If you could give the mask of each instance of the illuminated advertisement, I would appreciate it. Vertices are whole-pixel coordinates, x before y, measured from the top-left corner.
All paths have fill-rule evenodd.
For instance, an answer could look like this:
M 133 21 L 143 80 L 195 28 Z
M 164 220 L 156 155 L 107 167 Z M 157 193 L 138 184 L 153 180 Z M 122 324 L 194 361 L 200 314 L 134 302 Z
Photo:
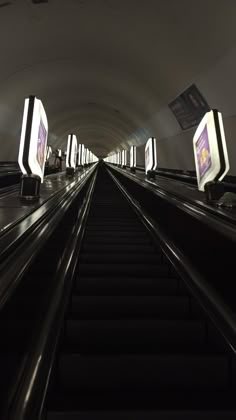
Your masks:
M 201 179 L 211 166 L 212 162 L 210 153 L 210 149 L 208 136 L 207 127 L 205 127 L 196 143 L 196 149 L 197 159 L 199 171 L 199 175 L 200 179 Z
M 84 147 L 84 164 L 87 165 L 88 161 L 88 149 Z
M 70 134 L 68 137 L 67 147 L 66 160 L 66 167 L 69 168 L 76 168 L 77 156 L 77 139 L 75 135 L 74 134 Z
M 156 139 L 152 137 L 153 138 L 149 138 L 148 142 L 146 143 L 145 150 L 145 168 L 146 174 L 150 171 L 155 170 L 157 167 L 157 160 L 156 143 Z
M 52 153 L 52 147 L 51 146 L 47 146 L 46 159 L 46 161 L 48 161 Z
M 47 150 L 48 124 L 46 114 L 42 102 L 34 96 L 31 96 L 25 100 L 21 133 L 18 161 L 20 167 L 23 174 L 29 174 L 37 175 L 41 178 L 41 182 L 43 182 L 44 172 Z
M 81 144 L 81 165 L 84 166 L 85 162 L 85 149 L 84 144 Z
M 127 152 L 128 151 L 124 150 L 122 152 L 122 166 L 124 166 L 124 168 L 127 164 Z
M 40 120 L 40 123 L 38 133 L 37 152 L 37 160 L 42 170 L 43 170 L 45 157 L 45 153 L 47 138 L 47 132 L 42 120 Z
M 131 168 L 135 168 L 136 166 L 136 146 L 132 146 L 130 150 L 130 166 Z
M 77 164 L 78 166 L 82 166 L 82 144 L 80 144 L 78 145 L 77 156 Z
M 216 180 L 221 181 L 229 170 L 229 163 L 226 143 L 223 123 L 222 114 L 216 110 L 212 110 L 206 113 L 199 125 L 194 136 L 193 141 L 194 155 L 199 191 L 205 191 L 205 183 Z

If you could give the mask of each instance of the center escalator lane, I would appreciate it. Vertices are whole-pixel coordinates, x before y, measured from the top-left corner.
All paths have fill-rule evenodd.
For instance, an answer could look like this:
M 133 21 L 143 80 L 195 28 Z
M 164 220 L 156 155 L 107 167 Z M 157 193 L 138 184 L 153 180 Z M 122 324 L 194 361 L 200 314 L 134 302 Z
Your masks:
M 98 172 L 96 184 L 88 218 L 77 269 L 77 273 L 64 326 L 63 336 L 56 363 L 47 403 L 48 409 L 48 420 L 145 419 L 177 420 L 220 419 L 225 420 L 234 419 L 228 410 L 232 407 L 232 383 L 230 357 L 217 334 L 196 303 L 189 294 L 184 284 L 154 241 L 104 167 L 100 166 Z M 216 418 L 216 410 L 220 410 Z

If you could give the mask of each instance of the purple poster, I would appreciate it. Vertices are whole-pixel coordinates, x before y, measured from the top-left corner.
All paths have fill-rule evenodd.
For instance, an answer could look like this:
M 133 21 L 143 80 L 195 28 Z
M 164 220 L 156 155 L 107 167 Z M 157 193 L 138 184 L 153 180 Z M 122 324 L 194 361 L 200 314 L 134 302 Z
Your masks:
M 212 163 L 211 159 L 209 141 L 208 136 L 207 125 L 202 132 L 199 138 L 196 143 L 196 148 L 197 158 L 199 173 L 200 181 L 204 175 L 208 170 L 211 167 Z
M 40 121 L 39 129 L 38 133 L 37 152 L 37 161 L 38 161 L 41 168 L 43 170 L 45 159 L 45 149 L 47 136 L 47 132 L 43 123 L 41 119 Z

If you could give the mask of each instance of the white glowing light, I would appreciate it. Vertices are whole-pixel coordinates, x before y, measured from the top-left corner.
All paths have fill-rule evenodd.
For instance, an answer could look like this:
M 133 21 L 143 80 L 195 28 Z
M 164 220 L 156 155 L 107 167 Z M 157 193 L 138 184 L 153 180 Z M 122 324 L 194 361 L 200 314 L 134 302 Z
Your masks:
M 124 168 L 127 164 L 127 150 L 123 150 L 122 153 L 122 163 L 121 163 Z
M 145 167 L 146 175 L 148 171 L 156 170 L 157 166 L 157 156 L 156 139 L 153 137 L 147 141 L 145 148 Z
M 222 115 L 220 112 L 211 110 L 205 114 L 196 131 L 193 140 L 194 156 L 199 190 L 204 191 L 206 182 L 217 180 L 221 181 L 230 169 L 223 123 Z
M 130 150 L 130 166 L 131 168 L 135 168 L 136 166 L 136 146 L 132 146 Z
M 77 158 L 77 139 L 75 135 L 74 134 L 70 134 L 68 137 L 67 147 L 66 162 L 66 168 L 76 168 Z
M 48 123 L 46 114 L 42 102 L 34 96 L 25 99 L 23 118 L 18 159 L 19 165 L 23 174 L 32 174 L 37 175 L 41 178 L 41 182 L 43 182 L 45 162 L 46 160 L 48 129 Z

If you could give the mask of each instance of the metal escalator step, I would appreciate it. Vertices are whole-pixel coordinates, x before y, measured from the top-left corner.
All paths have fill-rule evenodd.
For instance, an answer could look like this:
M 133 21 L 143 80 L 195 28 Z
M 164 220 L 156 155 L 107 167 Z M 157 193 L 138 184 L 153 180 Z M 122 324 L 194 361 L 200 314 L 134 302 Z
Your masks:
M 114 264 L 112 263 L 121 264 L 159 264 L 163 261 L 161 255 L 136 253 L 132 254 L 125 253 L 121 251 L 120 252 L 114 253 L 105 254 L 88 253 L 82 252 L 79 259 L 80 263 L 98 264 Z
M 205 322 L 201 321 L 175 320 L 134 320 L 130 319 L 116 320 L 70 320 L 66 322 L 65 334 L 66 348 L 74 349 L 81 354 L 96 354 L 119 353 L 124 354 L 133 353 L 131 354 L 169 352 L 174 353 L 203 351 L 206 344 L 206 329 Z
M 65 412 L 54 411 L 47 413 L 47 420 L 147 420 L 216 420 L 235 420 L 236 416 L 236 410 L 224 410 L 220 411 L 208 410 L 153 410 L 140 411 L 130 410 L 125 411 L 121 410 L 115 411 L 108 410 L 106 411 L 77 411 L 71 412 L 63 411 Z
M 124 232 L 129 231 L 127 232 L 138 233 L 144 230 L 144 228 L 141 224 L 141 226 L 131 223 L 133 224 L 126 225 L 128 224 L 122 225 L 123 224 L 118 225 L 114 223 L 112 224 L 104 223 L 103 225 L 99 224 L 94 224 L 92 225 L 88 223 L 86 226 L 86 232 L 93 233 L 94 231 L 99 232 L 110 232 L 111 230 L 120 232 L 120 231 Z
M 145 246 L 152 243 L 151 238 L 147 237 L 135 237 L 131 235 L 131 236 L 124 237 L 114 235 L 116 234 L 106 235 L 108 236 L 100 235 L 93 235 L 92 237 L 85 234 L 83 241 L 84 244 L 84 242 L 96 244 L 115 244 L 113 245 L 120 244 L 125 244 L 123 245 L 130 244 L 134 244 L 134 247 L 137 242 L 140 244 L 142 244 Z
M 70 316 L 75 319 L 108 319 L 139 318 L 146 319 L 144 318 L 177 319 L 186 319 L 189 315 L 189 298 L 178 296 L 79 296 L 73 295 L 71 301 Z
M 211 391 L 181 390 L 173 391 L 169 390 L 163 391 L 160 390 L 156 391 L 127 391 L 121 389 L 117 391 L 107 390 L 84 391 L 70 390 L 67 392 L 63 389 L 58 388 L 52 399 L 50 404 L 51 410 L 55 409 L 62 412 L 74 412 L 79 411 L 90 412 L 92 409 L 94 413 L 114 412 L 141 413 L 148 415 L 149 412 L 162 413 L 171 413 L 176 414 L 185 412 L 198 413 L 214 412 L 221 413 L 230 413 L 236 411 L 235 402 L 235 392 L 232 390 L 216 391 L 218 390 Z
M 228 360 L 226 356 L 217 355 L 199 355 L 177 354 L 171 355 L 167 354 L 163 355 L 136 355 L 98 356 L 82 356 L 79 354 L 62 354 L 59 359 L 58 379 L 61 387 L 67 391 L 74 390 L 94 391 L 97 390 L 111 390 L 115 391 L 124 390 L 140 391 L 157 390 L 196 390 L 200 391 L 226 390 L 228 386 L 230 376 Z
M 121 264 L 123 265 L 115 264 L 97 264 L 79 263 L 78 270 L 79 276 L 89 276 L 87 277 L 96 276 L 98 277 L 106 275 L 107 276 L 116 275 L 136 277 L 141 277 L 145 276 L 158 278 L 163 277 L 167 277 L 170 273 L 169 267 L 165 265 L 155 264 L 149 264 L 148 266 L 145 264 Z
M 87 222 L 86 227 L 87 228 L 91 230 L 95 228 L 101 229 L 118 229 L 120 228 L 125 229 L 138 230 L 143 229 L 143 225 L 140 222 L 132 221 L 126 218 L 115 218 L 117 219 L 107 217 L 101 218 L 102 217 L 96 218 L 98 219 L 89 217 Z
M 134 231 L 136 232 L 125 230 L 126 231 L 117 230 L 109 229 L 111 230 L 103 231 L 104 232 L 96 231 L 85 231 L 85 236 L 87 240 L 91 239 L 91 241 L 98 236 L 102 239 L 106 239 L 110 237 L 117 238 L 122 238 L 125 244 L 126 238 L 133 238 L 134 240 L 138 239 L 139 240 L 143 240 L 150 239 L 149 235 L 145 232 L 141 231 Z
M 100 253 L 112 253 L 119 252 L 138 253 L 142 252 L 142 254 L 146 254 L 161 253 L 161 250 L 156 251 L 152 246 L 148 244 L 144 245 L 143 243 L 131 243 L 127 244 L 120 243 L 112 244 L 112 247 L 110 243 L 105 244 L 100 242 L 101 243 L 92 243 L 88 242 L 82 244 L 82 252 Z
M 98 278 L 94 276 L 90 276 L 83 277 L 81 274 L 76 280 L 75 286 L 77 293 L 84 295 L 120 295 L 150 295 L 176 295 L 178 291 L 178 283 L 177 279 L 168 277 L 164 278 L 159 277 L 153 278 L 147 276 L 139 278 L 124 276 L 117 276 L 115 270 L 110 276 Z

